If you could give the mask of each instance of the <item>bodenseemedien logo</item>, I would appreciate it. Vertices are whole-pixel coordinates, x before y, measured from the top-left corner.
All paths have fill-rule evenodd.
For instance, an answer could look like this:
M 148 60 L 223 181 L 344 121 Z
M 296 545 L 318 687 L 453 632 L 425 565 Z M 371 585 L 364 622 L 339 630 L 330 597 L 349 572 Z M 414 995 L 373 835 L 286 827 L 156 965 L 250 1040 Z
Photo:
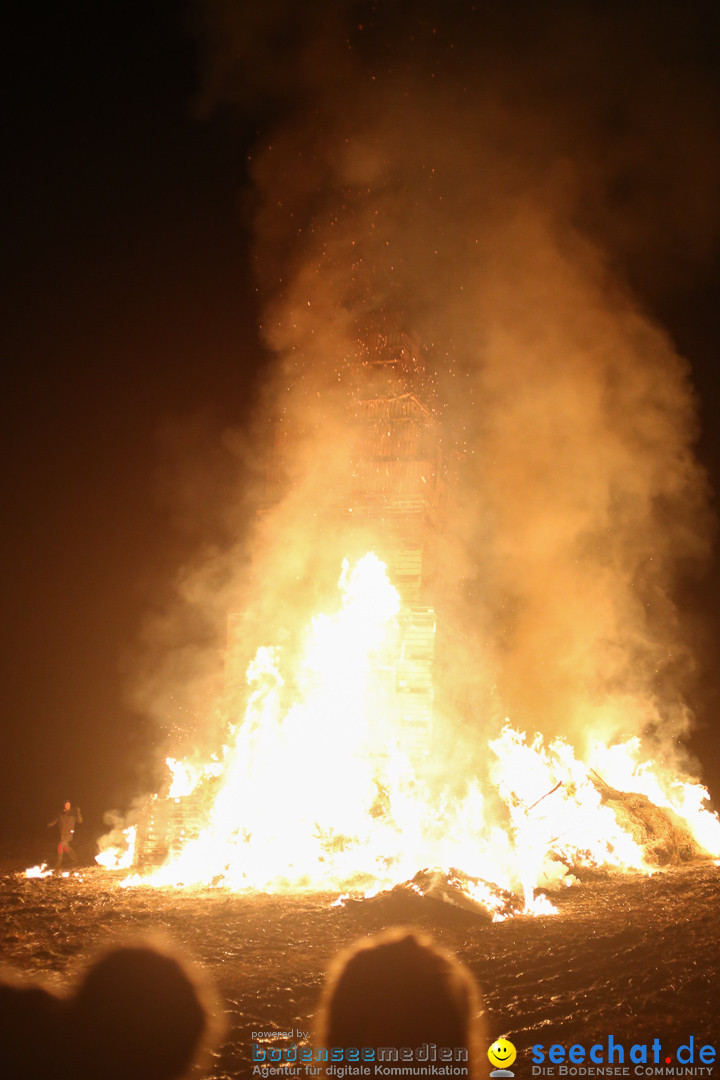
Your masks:
M 515 1046 L 507 1039 L 502 1037 L 495 1040 L 488 1049 L 488 1058 L 491 1064 L 495 1067 L 489 1075 L 494 1078 L 514 1077 L 514 1073 L 508 1068 L 516 1061 L 517 1053 Z

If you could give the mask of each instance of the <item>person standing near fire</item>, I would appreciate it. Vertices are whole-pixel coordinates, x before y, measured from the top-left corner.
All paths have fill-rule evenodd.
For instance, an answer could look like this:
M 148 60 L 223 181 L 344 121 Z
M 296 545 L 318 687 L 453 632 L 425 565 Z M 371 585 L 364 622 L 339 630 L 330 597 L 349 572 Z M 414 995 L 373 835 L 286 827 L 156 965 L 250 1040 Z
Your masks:
M 79 808 L 72 808 L 70 801 L 66 801 L 55 819 L 48 824 L 48 828 L 58 825 L 59 829 L 59 841 L 57 849 L 58 854 L 56 868 L 61 869 L 64 854 L 68 854 L 74 865 L 78 861 L 76 853 L 71 845 L 76 826 L 82 823 L 83 819 Z

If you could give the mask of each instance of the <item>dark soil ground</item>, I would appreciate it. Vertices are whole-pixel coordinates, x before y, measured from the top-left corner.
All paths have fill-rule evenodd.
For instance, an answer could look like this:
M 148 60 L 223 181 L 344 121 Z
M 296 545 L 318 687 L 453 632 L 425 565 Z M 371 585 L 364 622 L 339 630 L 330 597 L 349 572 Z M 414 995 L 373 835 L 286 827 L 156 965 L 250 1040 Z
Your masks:
M 325 971 L 334 953 L 360 937 L 397 924 L 417 926 L 462 958 L 482 987 L 488 1033 L 493 1038 L 505 1033 L 518 1047 L 517 1080 L 531 1076 L 530 1045 L 604 1042 L 610 1034 L 628 1047 L 658 1038 L 669 1054 L 692 1034 L 696 1043 L 720 1043 L 719 1001 L 720 929 L 718 914 L 720 868 L 709 863 L 657 873 L 653 876 L 598 874 L 554 897 L 561 913 L 539 918 L 519 917 L 494 924 L 476 915 L 437 901 L 406 897 L 380 898 L 343 908 L 330 906 L 334 897 L 319 895 L 240 895 L 218 890 L 186 891 L 119 888 L 117 877 L 97 869 L 83 869 L 68 878 L 27 879 L 19 873 L 0 874 L 2 955 L 4 964 L 61 991 L 72 984 L 80 967 L 105 943 L 132 935 L 162 932 L 204 965 L 215 982 L 227 1011 L 228 1032 L 208 1071 L 215 1079 L 252 1076 L 250 1049 L 253 1031 L 310 1030 Z

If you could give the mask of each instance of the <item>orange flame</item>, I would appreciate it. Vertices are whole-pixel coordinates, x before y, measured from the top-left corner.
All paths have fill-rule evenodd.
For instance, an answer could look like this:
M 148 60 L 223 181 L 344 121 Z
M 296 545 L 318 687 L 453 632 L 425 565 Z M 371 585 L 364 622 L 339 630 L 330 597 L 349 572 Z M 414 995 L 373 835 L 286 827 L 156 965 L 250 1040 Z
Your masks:
M 260 647 L 248 669 L 249 699 L 245 716 L 220 756 L 202 766 L 167 758 L 172 777 L 169 796 L 180 803 L 210 790 L 213 797 L 199 829 L 158 869 L 147 876 L 133 875 L 123 884 L 180 885 L 216 884 L 236 889 L 377 889 L 410 879 L 421 867 L 460 868 L 474 880 L 465 885 L 466 894 L 501 917 L 495 886 L 522 894 L 527 914 L 545 914 L 555 909 L 537 889 L 572 882 L 568 866 L 599 865 L 649 870 L 645 852 L 604 799 L 593 768 L 618 790 L 638 792 L 683 817 L 701 847 L 720 855 L 720 821 L 702 806 L 708 795 L 699 785 L 677 780 L 641 759 L 640 741 L 634 739 L 621 746 L 597 747 L 586 765 L 561 738 L 545 746 L 540 735 L 531 740 L 508 724 L 489 744 L 493 759 L 489 777 L 507 811 L 502 821 L 491 815 L 478 781 L 471 778 L 458 798 L 430 783 L 403 749 L 403 725 L 390 691 L 373 680 L 373 672 L 391 657 L 402 603 L 378 557 L 369 553 L 352 568 L 345 561 L 340 581 L 341 603 L 337 613 L 316 615 L 306 629 L 301 660 L 292 675 L 293 701 L 284 707 L 288 676 L 280 648 Z M 125 852 L 106 853 L 105 866 L 131 866 L 133 834 Z

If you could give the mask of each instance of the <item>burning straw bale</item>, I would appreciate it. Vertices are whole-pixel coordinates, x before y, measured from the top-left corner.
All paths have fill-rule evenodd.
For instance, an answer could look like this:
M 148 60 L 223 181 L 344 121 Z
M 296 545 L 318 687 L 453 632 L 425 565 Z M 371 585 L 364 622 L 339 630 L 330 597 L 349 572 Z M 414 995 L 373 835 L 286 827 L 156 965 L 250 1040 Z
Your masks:
M 591 779 L 601 794 L 602 802 L 612 809 L 619 824 L 645 852 L 646 862 L 651 865 L 662 866 L 678 865 L 696 860 L 709 858 L 708 853 L 695 840 L 684 821 L 670 809 L 657 806 L 645 795 L 614 789 L 594 773 Z

